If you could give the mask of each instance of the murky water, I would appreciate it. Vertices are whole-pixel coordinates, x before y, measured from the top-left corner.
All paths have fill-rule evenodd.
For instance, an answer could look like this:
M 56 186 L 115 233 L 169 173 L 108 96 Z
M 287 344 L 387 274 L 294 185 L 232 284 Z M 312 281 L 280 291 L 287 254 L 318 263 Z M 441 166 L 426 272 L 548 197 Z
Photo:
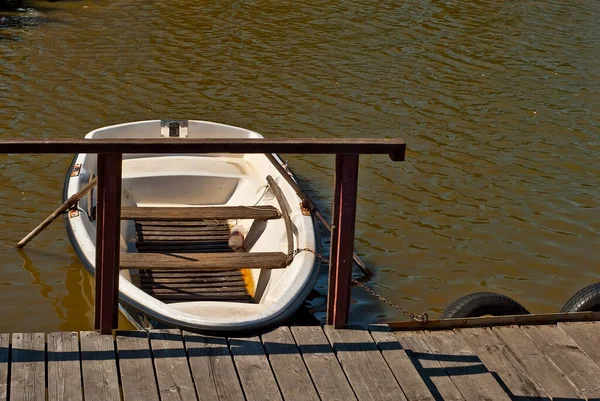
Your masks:
M 476 291 L 499 291 L 515 298 L 533 312 L 556 312 L 575 291 L 600 279 L 600 2 L 594 1 L 365 1 L 169 1 L 102 1 L 28 2 L 18 11 L 0 11 L 0 138 L 79 138 L 92 129 L 114 123 L 161 118 L 205 119 L 250 128 L 270 137 L 402 137 L 408 144 L 407 162 L 393 163 L 383 156 L 361 157 L 356 251 L 377 274 L 369 285 L 403 307 L 435 317 L 455 298 Z M 17 241 L 60 204 L 63 179 L 70 155 L 0 155 L 0 331 L 84 330 L 93 328 L 93 285 L 71 248 L 62 224 L 58 221 L 20 253 L 12 248 Z M 289 162 L 319 204 L 330 214 L 333 158 L 289 155 Z M 355 288 L 350 320 L 357 322 L 405 318 L 400 314 Z M 326 281 L 323 276 L 307 305 L 317 318 L 324 318 Z

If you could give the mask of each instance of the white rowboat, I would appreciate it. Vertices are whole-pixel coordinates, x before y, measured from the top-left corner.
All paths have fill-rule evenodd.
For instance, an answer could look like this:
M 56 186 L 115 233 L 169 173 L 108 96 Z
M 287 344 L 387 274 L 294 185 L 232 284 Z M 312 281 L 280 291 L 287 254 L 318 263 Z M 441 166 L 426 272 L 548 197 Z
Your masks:
M 120 244 L 121 260 L 119 299 L 121 306 L 138 311 L 129 316 L 139 327 L 140 315 L 170 326 L 202 331 L 237 331 L 254 330 L 273 325 L 289 317 L 300 307 L 315 283 L 318 271 L 313 253 L 301 252 L 290 259 L 289 249 L 316 249 L 315 232 L 312 217 L 301 209 L 301 200 L 264 154 L 124 154 L 122 169 L 122 211 Z M 262 138 L 260 134 L 241 128 L 204 121 L 169 121 L 153 120 L 116 125 L 97 129 L 86 135 L 85 139 L 182 137 L 189 138 Z M 67 231 L 74 248 L 90 274 L 95 274 L 96 223 L 95 218 L 96 190 L 79 200 L 77 212 L 68 213 L 66 220 Z M 80 191 L 96 174 L 96 154 L 77 154 L 65 179 L 64 200 Z M 239 244 L 243 238 L 243 251 L 234 252 L 229 245 Z M 267 185 L 267 176 L 272 177 L 271 185 Z M 294 243 L 289 245 L 288 234 Z

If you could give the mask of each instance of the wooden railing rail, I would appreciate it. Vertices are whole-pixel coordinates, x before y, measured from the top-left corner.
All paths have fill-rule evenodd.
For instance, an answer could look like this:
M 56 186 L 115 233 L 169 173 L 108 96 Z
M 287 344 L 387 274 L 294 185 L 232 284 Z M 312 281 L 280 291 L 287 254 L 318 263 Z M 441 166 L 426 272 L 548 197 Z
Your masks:
M 95 327 L 103 333 L 109 333 L 117 327 L 118 305 L 119 255 L 122 155 L 145 153 L 167 154 L 172 153 L 238 153 L 336 154 L 333 214 L 329 279 L 327 323 L 339 328 L 346 324 L 349 310 L 359 161 L 359 154 L 388 154 L 393 161 L 404 161 L 406 145 L 401 139 L 371 139 L 351 138 L 319 139 L 312 138 L 280 139 L 198 139 L 163 138 L 159 139 L 109 139 L 87 140 L 60 139 L 44 140 L 0 140 L 0 154 L 34 154 L 85 153 L 98 154 L 98 191 L 96 263 Z

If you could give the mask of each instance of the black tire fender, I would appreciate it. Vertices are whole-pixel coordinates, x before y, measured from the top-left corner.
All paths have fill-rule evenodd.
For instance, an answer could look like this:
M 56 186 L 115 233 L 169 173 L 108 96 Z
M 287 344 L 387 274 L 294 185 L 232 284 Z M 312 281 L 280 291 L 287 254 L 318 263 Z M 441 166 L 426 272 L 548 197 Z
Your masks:
M 511 298 L 501 294 L 490 292 L 479 292 L 467 295 L 460 298 L 455 301 L 446 308 L 441 315 L 439 319 L 478 317 L 486 315 L 500 316 L 529 314 L 530 312 L 520 304 Z
M 561 310 L 561 312 L 583 312 L 587 311 L 600 312 L 600 283 L 595 283 L 582 289 L 572 296 L 566 303 Z

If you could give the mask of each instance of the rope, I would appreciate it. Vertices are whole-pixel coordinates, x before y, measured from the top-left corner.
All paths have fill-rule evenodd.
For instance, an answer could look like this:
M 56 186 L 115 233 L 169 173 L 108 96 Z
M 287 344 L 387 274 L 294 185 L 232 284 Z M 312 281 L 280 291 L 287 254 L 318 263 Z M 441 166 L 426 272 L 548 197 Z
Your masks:
M 368 287 L 364 284 L 353 278 L 352 283 L 360 287 L 368 293 L 404 314 L 410 317 L 411 320 L 424 324 L 428 322 L 428 314 L 424 313 L 417 315 L 408 311 L 396 304 L 390 301 L 373 290 Z M 293 251 L 289 256 L 294 257 L 298 254 L 304 251 L 314 254 L 320 261 L 326 264 L 329 264 L 329 260 L 327 258 L 313 250 L 308 248 L 298 248 Z

